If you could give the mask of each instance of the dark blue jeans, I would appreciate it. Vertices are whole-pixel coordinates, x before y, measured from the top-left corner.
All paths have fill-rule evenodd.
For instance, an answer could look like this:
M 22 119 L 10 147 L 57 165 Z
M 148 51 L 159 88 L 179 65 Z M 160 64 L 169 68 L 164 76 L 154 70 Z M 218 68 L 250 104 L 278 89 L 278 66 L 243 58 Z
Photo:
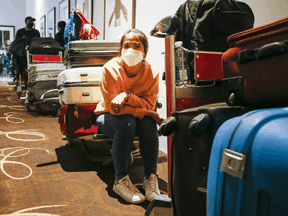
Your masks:
M 96 121 L 97 125 L 103 134 L 111 138 L 114 138 L 112 147 L 113 151 L 112 155 L 115 172 L 115 176 L 121 179 L 127 175 L 128 175 L 128 169 L 130 162 L 130 154 L 132 149 L 133 143 L 135 136 L 139 136 L 139 144 L 140 154 L 143 162 L 144 168 L 145 176 L 150 176 L 151 173 L 156 174 L 157 170 L 157 163 L 159 146 L 159 142 L 157 130 L 157 126 L 154 120 L 149 117 L 145 117 L 141 119 L 136 118 L 131 115 L 114 115 L 110 113 L 103 113 L 97 117 Z

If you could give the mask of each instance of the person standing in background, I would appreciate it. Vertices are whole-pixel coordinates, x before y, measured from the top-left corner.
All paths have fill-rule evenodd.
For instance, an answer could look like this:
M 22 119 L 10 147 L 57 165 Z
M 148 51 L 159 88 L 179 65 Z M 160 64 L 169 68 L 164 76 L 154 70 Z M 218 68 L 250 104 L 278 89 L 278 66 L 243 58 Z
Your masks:
M 6 66 L 6 75 L 9 75 L 10 71 L 10 67 L 9 66 L 10 64 L 11 54 L 9 53 L 7 47 L 6 49 L 5 47 L 4 52 L 2 55 L 2 64 Z
M 30 37 L 28 38 L 36 37 L 40 37 L 40 32 L 36 29 L 33 28 L 34 24 L 34 21 L 36 21 L 36 19 L 31 17 L 32 16 L 27 16 L 25 19 L 25 23 L 27 25 L 23 28 L 19 29 L 16 33 L 16 39 L 26 37 L 24 38 Z
M 57 40 L 60 44 L 61 47 L 64 47 L 65 45 L 64 36 L 64 32 L 66 24 L 66 22 L 64 21 L 59 21 L 57 24 L 58 32 L 55 36 L 55 40 Z
M 22 78 L 20 79 L 23 79 L 25 84 L 25 88 L 27 88 L 28 76 L 26 69 L 27 67 L 27 61 L 26 56 L 21 53 L 25 53 L 25 49 L 26 45 L 29 45 L 32 38 L 35 37 L 40 37 L 40 32 L 37 30 L 33 28 L 34 25 L 34 21 L 36 21 L 36 19 L 31 17 L 32 16 L 28 16 L 25 18 L 25 22 L 26 26 L 25 27 L 18 30 L 17 30 L 16 34 L 16 38 L 13 42 L 12 46 L 17 44 L 18 49 L 17 47 L 19 53 L 16 54 L 11 52 L 13 55 L 12 59 L 14 63 L 17 74 L 17 78 L 21 73 Z M 17 55 L 17 54 L 21 54 L 22 55 Z

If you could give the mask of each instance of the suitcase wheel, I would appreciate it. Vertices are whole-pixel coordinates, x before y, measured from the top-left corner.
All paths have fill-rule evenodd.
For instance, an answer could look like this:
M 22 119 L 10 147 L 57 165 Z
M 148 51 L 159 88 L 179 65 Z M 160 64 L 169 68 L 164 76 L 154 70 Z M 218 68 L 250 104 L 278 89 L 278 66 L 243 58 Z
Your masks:
M 60 115 L 61 109 L 58 105 L 53 111 L 52 116 L 55 117 L 59 117 Z
M 67 145 L 72 147 L 73 145 L 73 143 L 74 139 L 72 138 L 67 137 L 68 144 Z
M 161 135 L 168 136 L 172 134 L 173 130 L 176 130 L 177 128 L 177 122 L 175 117 L 171 116 L 169 117 L 163 121 L 161 125 L 159 127 L 158 134 Z
M 208 114 L 206 113 L 202 113 L 193 118 L 190 123 L 188 127 L 188 128 L 190 132 L 193 136 L 198 137 L 202 136 L 206 131 L 208 127 L 210 124 L 210 118 Z

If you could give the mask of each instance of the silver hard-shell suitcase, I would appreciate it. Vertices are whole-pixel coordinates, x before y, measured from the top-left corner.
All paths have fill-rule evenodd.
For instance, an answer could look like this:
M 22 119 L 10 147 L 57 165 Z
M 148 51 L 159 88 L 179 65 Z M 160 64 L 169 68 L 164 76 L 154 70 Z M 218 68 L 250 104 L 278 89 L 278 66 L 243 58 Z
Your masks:
M 75 67 L 88 66 L 102 66 L 111 59 L 119 54 L 120 45 L 119 41 L 115 41 L 93 40 L 80 40 L 78 41 L 74 41 L 70 42 L 64 52 L 64 61 L 67 68 Z

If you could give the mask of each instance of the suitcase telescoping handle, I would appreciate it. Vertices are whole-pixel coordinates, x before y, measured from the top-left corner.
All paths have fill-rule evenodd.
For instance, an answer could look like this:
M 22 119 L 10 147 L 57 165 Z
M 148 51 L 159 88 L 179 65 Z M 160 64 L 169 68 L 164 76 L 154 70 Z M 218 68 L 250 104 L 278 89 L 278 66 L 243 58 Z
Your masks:
M 278 55 L 284 54 L 284 53 L 288 52 L 288 41 L 284 41 L 282 42 L 276 42 L 265 45 L 257 49 L 249 50 L 251 49 L 240 51 L 238 54 L 236 63 L 241 64 L 252 61 L 257 60 L 259 60 L 271 57 Z

